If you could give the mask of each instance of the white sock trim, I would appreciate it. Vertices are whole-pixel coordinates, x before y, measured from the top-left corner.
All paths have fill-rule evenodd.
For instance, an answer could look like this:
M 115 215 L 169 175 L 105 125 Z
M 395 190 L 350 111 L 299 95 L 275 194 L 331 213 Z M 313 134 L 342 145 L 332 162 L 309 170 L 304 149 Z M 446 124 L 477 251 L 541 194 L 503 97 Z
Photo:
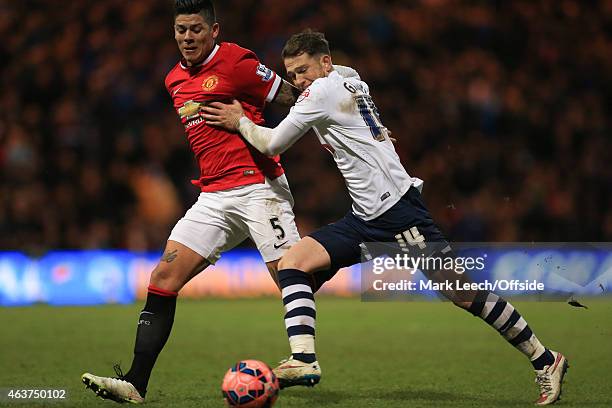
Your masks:
M 531 346 L 531 349 L 532 353 L 530 357 L 530 361 L 533 361 L 540 357 L 545 353 L 546 349 L 541 343 L 535 335 L 531 335 L 533 336 L 528 341 Z
M 316 306 L 314 301 L 310 299 L 302 298 L 301 299 L 297 299 L 292 301 L 288 303 L 285 307 L 286 312 L 288 312 L 296 308 L 301 307 L 308 307 L 316 310 Z
M 510 303 L 506 303 L 506 304 L 502 312 L 498 318 L 494 321 L 492 325 L 495 329 L 499 331 L 500 329 L 510 318 L 515 309 L 514 308 Z
M 313 293 L 312 292 L 312 290 L 310 286 L 302 284 L 294 284 L 296 285 L 291 285 L 282 289 L 282 298 L 284 298 L 294 293 L 301 292 Z
M 315 354 L 315 339 L 313 335 L 307 334 L 301 335 L 296 335 L 289 338 L 289 341 L 292 353 L 298 353 Z
M 285 325 L 288 330 L 289 327 L 303 325 L 309 326 L 313 328 L 315 328 L 315 319 L 309 316 L 303 315 L 299 315 L 301 316 L 297 316 L 285 319 Z
M 527 326 L 527 322 L 525 321 L 523 317 L 521 317 L 514 326 L 508 329 L 507 330 L 503 335 L 504 338 L 508 341 L 510 341 L 520 334 L 521 331 Z
M 499 299 L 499 297 L 495 294 L 491 292 L 488 295 L 484 305 L 480 316 L 482 319 L 486 319 L 486 318 L 492 310 L 496 304 Z

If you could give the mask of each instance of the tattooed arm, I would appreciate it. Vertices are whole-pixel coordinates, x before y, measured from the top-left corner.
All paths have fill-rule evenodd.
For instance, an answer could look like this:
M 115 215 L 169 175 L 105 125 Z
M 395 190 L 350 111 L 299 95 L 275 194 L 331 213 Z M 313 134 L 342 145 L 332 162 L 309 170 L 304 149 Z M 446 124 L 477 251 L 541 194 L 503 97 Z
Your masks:
M 293 86 L 283 79 L 279 90 L 276 96 L 272 102 L 278 104 L 282 106 L 286 106 L 290 107 L 295 103 L 298 96 L 299 96 L 300 92 L 297 88 Z

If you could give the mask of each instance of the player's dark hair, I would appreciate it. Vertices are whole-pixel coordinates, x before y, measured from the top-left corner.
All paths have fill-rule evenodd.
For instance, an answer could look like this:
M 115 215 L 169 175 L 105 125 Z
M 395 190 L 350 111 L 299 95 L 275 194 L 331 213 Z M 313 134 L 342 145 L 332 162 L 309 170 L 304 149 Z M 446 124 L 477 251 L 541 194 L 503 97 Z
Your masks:
M 216 22 L 216 15 L 214 5 L 211 0 L 175 0 L 175 14 L 174 12 L 175 19 L 178 15 L 185 14 L 200 14 L 204 19 L 207 24 L 211 26 Z
M 284 47 L 281 54 L 282 58 L 295 57 L 305 53 L 313 56 L 322 54 L 331 55 L 328 41 L 325 39 L 325 35 L 320 32 L 316 32 L 308 29 L 300 33 L 295 34 L 289 38 Z

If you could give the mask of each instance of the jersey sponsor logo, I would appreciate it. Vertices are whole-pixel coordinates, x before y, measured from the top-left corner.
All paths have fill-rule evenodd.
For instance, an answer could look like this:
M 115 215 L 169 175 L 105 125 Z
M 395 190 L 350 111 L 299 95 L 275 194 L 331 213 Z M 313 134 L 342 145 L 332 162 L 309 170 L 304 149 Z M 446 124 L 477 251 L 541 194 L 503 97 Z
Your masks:
M 178 109 L 178 113 L 181 119 L 185 119 L 189 120 L 199 116 L 201 104 L 192 100 L 184 102 L 183 106 Z
M 191 127 L 204 122 L 204 118 L 200 117 L 197 118 L 186 123 L 185 128 L 187 129 Z
M 213 91 L 216 87 L 219 81 L 219 79 L 216 75 L 212 75 L 205 79 L 202 83 L 202 88 L 203 90 L 208 92 Z
M 296 103 L 298 103 L 302 101 L 310 95 L 310 89 L 308 88 L 301 93 L 297 99 Z
M 257 68 L 256 73 L 258 75 L 262 77 L 262 81 L 267 82 L 271 80 L 273 78 L 274 74 L 272 70 L 268 68 L 264 65 L 260 63 Z
M 381 196 L 380 200 L 383 201 L 390 197 L 390 192 L 386 192 Z
M 201 103 L 190 100 L 185 102 L 182 107 L 178 109 L 178 113 L 181 119 L 185 119 L 184 125 L 185 129 L 189 128 L 200 123 L 204 122 L 204 118 L 201 115 L 200 109 L 202 105 Z

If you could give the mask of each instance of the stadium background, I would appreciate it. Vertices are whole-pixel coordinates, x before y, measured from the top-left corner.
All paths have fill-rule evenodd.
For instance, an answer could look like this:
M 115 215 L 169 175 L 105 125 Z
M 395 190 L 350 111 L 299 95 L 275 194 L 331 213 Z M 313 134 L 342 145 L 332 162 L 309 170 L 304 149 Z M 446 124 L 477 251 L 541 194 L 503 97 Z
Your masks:
M 279 53 L 288 35 L 309 26 L 326 32 L 336 62 L 355 67 L 370 85 L 384 123 L 398 140 L 397 149 L 409 173 L 426 180 L 424 196 L 436 220 L 453 241 L 612 241 L 612 168 L 609 164 L 612 81 L 612 1 L 557 1 L 467 2 L 438 0 L 416 1 L 233 1 L 217 2 L 222 40 L 236 42 L 255 51 L 263 62 L 284 75 Z M 133 250 L 160 250 L 174 223 L 193 202 L 198 192 L 188 181 L 198 173 L 186 140 L 163 84 L 164 75 L 177 62 L 178 52 L 173 39 L 171 1 L 5 1 L 0 1 L 0 50 L 2 90 L 0 98 L 0 248 L 39 254 L 51 249 L 122 248 Z M 302 235 L 343 215 L 351 203 L 332 160 L 310 135 L 285 154 L 283 160 L 296 200 L 295 212 Z M 283 110 L 271 109 L 267 116 L 272 125 L 281 118 Z
M 396 148 L 409 173 L 425 180 L 424 198 L 444 232 L 454 241 L 612 241 L 612 181 L 610 121 L 612 86 L 612 1 L 530 0 L 474 2 L 446 0 L 404 1 L 230 0 L 216 2 L 222 39 L 253 49 L 264 63 L 284 75 L 279 53 L 288 36 L 309 26 L 327 33 L 335 62 L 355 67 L 369 84 L 384 122 L 398 140 Z M 163 0 L 122 1 L 0 0 L 0 305 L 102 303 L 132 303 L 140 295 L 172 226 L 199 194 L 189 181 L 197 175 L 195 162 L 163 84 L 164 75 L 178 60 L 172 29 L 172 2 Z M 315 393 L 297 390 L 281 395 L 280 406 L 388 407 L 419 406 L 523 406 L 536 395 L 527 363 L 484 325 L 442 303 L 363 303 L 356 299 L 322 298 L 319 303 L 318 342 L 327 377 Z M 222 373 L 233 361 L 251 356 L 273 363 L 287 347 L 278 298 L 227 300 L 209 297 L 275 293 L 266 272 L 249 242 L 224 257 L 223 265 L 206 271 L 185 293 L 206 299 L 180 302 L 173 333 L 152 378 L 150 406 L 220 406 L 218 387 Z M 62 406 L 91 406 L 97 402 L 79 388 L 78 375 L 85 370 L 109 374 L 113 362 L 130 360 L 135 318 L 143 302 L 128 305 L 92 307 L 52 307 L 44 305 L 0 309 L 0 390 L 15 386 L 67 388 L 70 401 Z M 554 302 L 517 304 L 531 324 L 574 362 L 564 406 L 610 406 L 610 300 L 586 300 L 589 311 Z M 296 200 L 295 214 L 302 235 L 343 215 L 351 206 L 344 185 L 330 157 L 310 134 L 281 158 Z M 359 269 L 346 271 L 327 289 L 334 294 L 354 294 Z M 265 114 L 272 125 L 281 120 L 284 110 L 272 106 Z M 503 370 L 490 364 L 503 360 Z

